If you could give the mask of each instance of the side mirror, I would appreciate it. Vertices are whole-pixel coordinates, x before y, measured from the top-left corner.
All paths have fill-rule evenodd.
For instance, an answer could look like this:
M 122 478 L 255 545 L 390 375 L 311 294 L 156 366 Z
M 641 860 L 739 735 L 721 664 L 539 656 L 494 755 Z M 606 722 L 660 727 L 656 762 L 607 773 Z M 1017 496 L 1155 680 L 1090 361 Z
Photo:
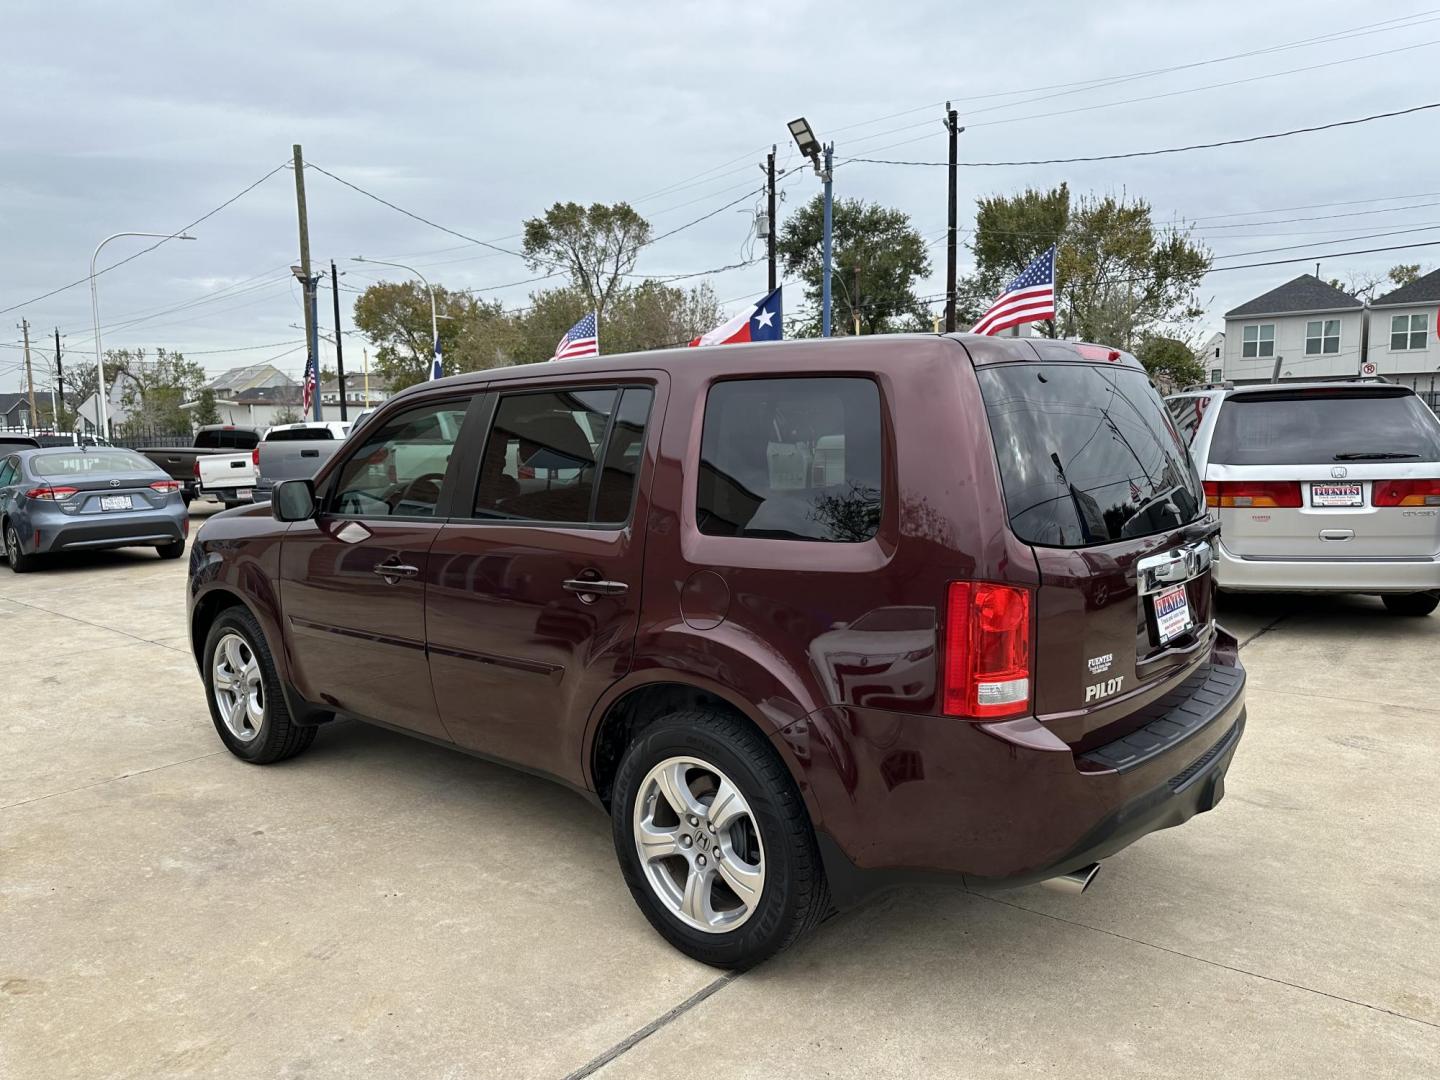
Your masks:
M 296 522 L 312 519 L 316 510 L 314 484 L 308 479 L 281 480 L 274 488 L 271 503 L 273 519 L 283 522 Z

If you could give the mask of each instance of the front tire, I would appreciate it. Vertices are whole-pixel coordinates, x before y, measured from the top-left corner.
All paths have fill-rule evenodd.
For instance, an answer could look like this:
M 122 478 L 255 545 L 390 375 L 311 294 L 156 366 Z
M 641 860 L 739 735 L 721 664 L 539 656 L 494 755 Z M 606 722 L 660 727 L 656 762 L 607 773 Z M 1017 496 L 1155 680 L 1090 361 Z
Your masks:
M 1440 605 L 1440 592 L 1431 591 L 1416 593 L 1394 594 L 1383 594 L 1382 599 L 1387 609 L 1394 614 L 1406 616 L 1428 616 Z
M 821 920 L 830 908 L 829 894 L 809 818 L 797 787 L 774 749 L 754 728 L 737 716 L 717 710 L 699 709 L 667 715 L 643 731 L 626 751 L 619 766 L 612 797 L 613 836 L 623 875 L 634 899 L 656 930 L 680 951 L 700 962 L 723 968 L 747 968 L 784 949 Z
M 21 549 L 18 533 L 12 523 L 6 522 L 3 534 L 5 551 L 10 569 L 16 574 L 32 572 L 36 567 L 39 558 L 34 555 L 26 555 Z
M 203 671 L 207 702 L 218 735 L 233 755 L 253 764 L 268 764 L 294 756 L 309 747 L 315 737 L 315 727 L 294 725 L 287 707 L 274 661 L 259 625 L 247 609 L 232 606 L 216 619 L 205 640 Z

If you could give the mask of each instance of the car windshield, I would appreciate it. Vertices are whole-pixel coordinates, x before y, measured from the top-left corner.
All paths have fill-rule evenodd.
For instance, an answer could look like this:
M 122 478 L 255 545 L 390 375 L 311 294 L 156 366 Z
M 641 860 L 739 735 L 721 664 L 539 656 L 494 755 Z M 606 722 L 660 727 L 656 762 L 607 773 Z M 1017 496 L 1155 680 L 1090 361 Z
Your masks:
M 65 452 L 57 451 L 35 454 L 30 459 L 31 470 L 38 477 L 57 477 L 154 472 L 156 467 L 147 459 L 128 450 L 103 448 Z
M 1309 388 L 1229 396 L 1220 409 L 1210 455 L 1212 462 L 1236 465 L 1304 464 L 1389 460 L 1440 461 L 1440 423 L 1417 396 L 1403 388 Z
M 1183 440 L 1143 370 L 1087 364 L 1026 364 L 997 365 L 977 371 L 991 429 L 1012 527 L 1018 538 L 1041 546 L 1082 547 L 1169 531 L 1196 520 L 1204 512 L 1198 480 Z

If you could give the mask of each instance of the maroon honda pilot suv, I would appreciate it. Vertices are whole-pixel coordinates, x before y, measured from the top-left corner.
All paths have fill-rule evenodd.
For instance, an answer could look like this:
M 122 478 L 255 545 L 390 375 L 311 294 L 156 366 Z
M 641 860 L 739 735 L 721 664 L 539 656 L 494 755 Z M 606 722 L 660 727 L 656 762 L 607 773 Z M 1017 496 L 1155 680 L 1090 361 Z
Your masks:
M 386 402 L 311 480 L 280 483 L 271 504 L 217 514 L 200 529 L 190 561 L 189 607 L 192 642 L 217 734 L 235 756 L 258 765 L 296 755 L 332 717 L 357 717 L 549 777 L 580 791 L 610 814 L 620 870 L 644 915 L 675 947 L 708 964 L 745 967 L 783 948 L 829 912 L 896 882 L 941 876 L 978 890 L 1046 882 L 1083 890 L 1106 855 L 1216 805 L 1245 720 L 1237 642 L 1213 622 L 1210 522 L 1197 474 L 1160 398 L 1133 356 L 1104 347 L 1043 340 L 953 336 L 880 336 L 656 352 L 477 372 L 419 385 Z

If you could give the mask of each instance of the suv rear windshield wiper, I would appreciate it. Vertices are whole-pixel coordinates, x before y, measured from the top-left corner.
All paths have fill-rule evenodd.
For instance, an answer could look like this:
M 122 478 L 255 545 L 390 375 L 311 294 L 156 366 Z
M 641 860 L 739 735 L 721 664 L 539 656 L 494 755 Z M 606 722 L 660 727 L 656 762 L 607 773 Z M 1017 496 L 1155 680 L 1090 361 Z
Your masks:
M 1354 452 L 1338 453 L 1334 455 L 1333 460 L 1340 461 L 1385 460 L 1415 459 L 1421 456 L 1415 453 L 1374 451 L 1372 452 Z

